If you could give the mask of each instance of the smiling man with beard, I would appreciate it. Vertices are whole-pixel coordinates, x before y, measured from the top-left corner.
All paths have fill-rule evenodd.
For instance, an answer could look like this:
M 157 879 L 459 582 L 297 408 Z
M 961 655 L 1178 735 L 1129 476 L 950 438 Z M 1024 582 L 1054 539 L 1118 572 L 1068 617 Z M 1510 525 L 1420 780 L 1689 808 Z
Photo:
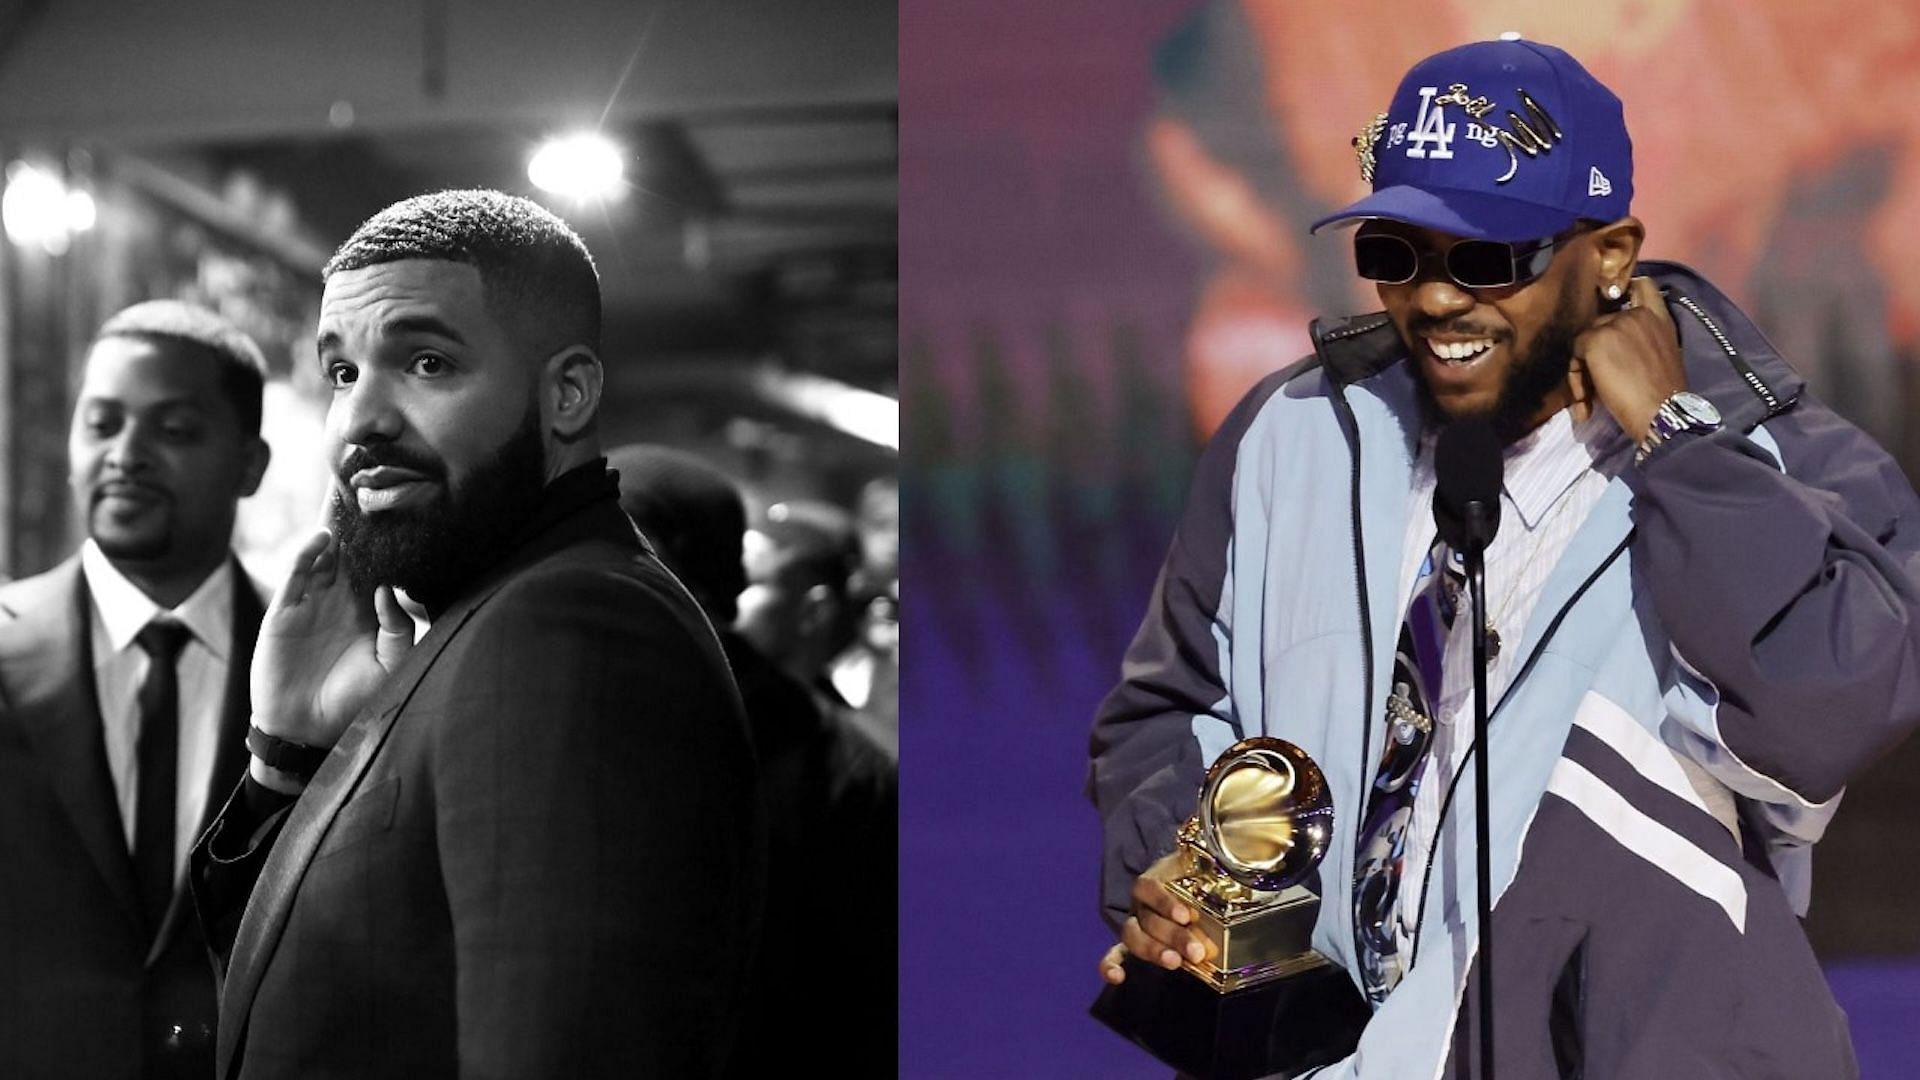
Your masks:
M 764 826 L 741 705 L 711 627 L 624 516 L 597 437 L 601 384 L 598 280 L 585 246 L 558 218 L 529 201 L 488 191 L 425 195 L 392 206 L 361 226 L 326 266 L 316 360 L 334 390 L 327 423 L 332 528 L 313 536 L 270 605 L 253 673 L 252 770 L 195 852 L 194 891 L 224 970 L 219 1076 L 711 1076 L 723 1069 L 761 910 Z M 417 645 L 394 589 L 424 605 L 432 625 Z
M 109 318 L 88 350 L 68 440 L 71 481 L 87 537 L 80 552 L 56 568 L 0 588 L 0 854 L 0 1076 L 206 1077 L 212 1074 L 216 990 L 183 876 L 188 847 L 244 770 L 248 662 L 262 613 L 262 594 L 229 550 L 238 500 L 257 489 L 270 456 L 259 434 L 265 364 L 252 340 L 210 311 L 164 299 L 135 305 Z
M 1563 50 L 1508 35 L 1423 59 L 1353 143 L 1374 193 L 1319 223 L 1352 223 L 1355 270 L 1375 284 L 1383 312 L 1314 324 L 1315 355 L 1266 379 L 1234 411 L 1208 448 L 1144 621 L 1094 725 L 1089 787 L 1106 831 L 1103 910 L 1120 937 L 1099 968 L 1116 987 L 1220 956 L 1166 883 L 1186 868 L 1174 844 L 1209 766 L 1241 738 L 1270 735 L 1296 744 L 1325 771 L 1334 809 L 1332 841 L 1310 884 L 1320 896 L 1311 946 L 1337 967 L 1317 991 L 1354 998 L 1358 1043 L 1329 1041 L 1271 1069 L 1323 1064 L 1319 1077 L 1467 1076 L 1482 1007 L 1494 1011 L 1497 1072 L 1513 1076 L 1846 1076 L 1855 1071 L 1845 1025 L 1798 923 L 1809 896 L 1810 854 L 1848 782 L 1920 722 L 1920 501 L 1885 452 L 1821 404 L 1734 304 L 1686 267 L 1639 260 L 1646 229 L 1631 213 L 1633 157 L 1621 101 Z M 1504 447 L 1500 526 L 1485 554 L 1489 744 L 1474 745 L 1473 619 L 1462 616 L 1457 555 L 1437 540 L 1432 508 L 1438 435 L 1463 419 L 1488 420 Z M 1492 933 L 1499 947 L 1479 949 L 1475 799 L 1456 785 L 1477 755 L 1489 765 Z M 1494 955 L 1493 1003 L 1478 1002 L 1479 957 Z

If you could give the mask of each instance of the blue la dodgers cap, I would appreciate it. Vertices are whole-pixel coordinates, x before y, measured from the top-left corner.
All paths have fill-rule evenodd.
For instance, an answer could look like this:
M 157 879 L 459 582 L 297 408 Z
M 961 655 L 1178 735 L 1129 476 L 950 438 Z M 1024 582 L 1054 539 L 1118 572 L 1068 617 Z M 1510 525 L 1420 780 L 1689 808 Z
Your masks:
M 1462 237 L 1514 242 L 1555 236 L 1582 219 L 1614 221 L 1628 214 L 1632 195 L 1632 149 L 1620 100 L 1565 51 L 1509 33 L 1496 40 L 1460 46 L 1420 61 L 1403 79 L 1387 112 L 1373 119 L 1353 141 L 1364 179 L 1372 181 L 1374 193 L 1313 224 L 1312 232 L 1333 223 L 1383 217 Z

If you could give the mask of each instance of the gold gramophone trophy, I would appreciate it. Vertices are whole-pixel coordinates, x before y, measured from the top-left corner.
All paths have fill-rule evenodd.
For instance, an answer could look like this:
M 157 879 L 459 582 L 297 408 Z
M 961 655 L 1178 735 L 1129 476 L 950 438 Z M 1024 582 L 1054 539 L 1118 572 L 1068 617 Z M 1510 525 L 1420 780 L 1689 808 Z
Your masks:
M 1197 812 L 1176 834 L 1184 871 L 1167 886 L 1173 894 L 1196 913 L 1194 928 L 1218 946 L 1218 956 L 1185 965 L 1218 992 L 1229 993 L 1325 964 L 1327 960 L 1311 949 L 1310 939 L 1320 903 L 1318 896 L 1297 884 L 1321 862 L 1333 834 L 1333 807 L 1323 774 L 1309 756 L 1291 743 L 1263 736 L 1236 743 L 1210 768 L 1200 794 Z
M 1096 1017 L 1184 1073 L 1205 1080 L 1225 1080 L 1296 1073 L 1349 1053 L 1369 1012 L 1350 980 L 1310 946 L 1321 898 L 1302 884 L 1318 866 L 1333 838 L 1333 803 L 1322 770 L 1301 748 L 1278 738 L 1253 737 L 1232 745 L 1208 770 L 1195 813 L 1176 834 L 1182 870 L 1166 887 L 1196 915 L 1192 926 L 1217 946 L 1217 954 L 1172 972 L 1129 956 L 1124 983 L 1106 988 L 1092 1010 Z

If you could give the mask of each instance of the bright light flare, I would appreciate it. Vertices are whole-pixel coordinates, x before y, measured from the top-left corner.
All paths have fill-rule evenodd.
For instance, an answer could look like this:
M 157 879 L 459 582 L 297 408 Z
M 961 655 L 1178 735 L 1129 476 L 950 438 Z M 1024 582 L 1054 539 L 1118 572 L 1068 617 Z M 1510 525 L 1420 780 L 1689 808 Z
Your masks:
M 89 231 L 97 221 L 96 205 L 91 195 L 84 191 L 68 191 L 65 201 L 66 223 L 68 230 L 75 233 Z
M 96 223 L 97 211 L 92 197 L 84 191 L 70 191 L 57 175 L 23 162 L 15 162 L 7 168 L 5 194 L 0 196 L 0 221 L 9 240 L 22 247 L 36 246 L 50 254 L 59 255 L 68 251 L 72 234 L 88 231 Z
M 899 403 L 897 399 L 817 375 L 762 369 L 756 377 L 762 397 L 784 404 L 793 411 L 854 437 L 894 451 L 899 449 Z
M 528 177 L 536 186 L 548 192 L 577 200 L 614 198 L 623 191 L 624 177 L 623 152 L 615 143 L 600 134 L 588 132 L 552 139 L 540 147 L 529 162 Z

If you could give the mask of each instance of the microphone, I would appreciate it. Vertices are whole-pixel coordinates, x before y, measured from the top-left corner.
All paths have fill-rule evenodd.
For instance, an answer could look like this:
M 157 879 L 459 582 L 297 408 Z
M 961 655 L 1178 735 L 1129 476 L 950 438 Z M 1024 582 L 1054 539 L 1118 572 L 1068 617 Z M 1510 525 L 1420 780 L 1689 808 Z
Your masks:
M 1483 556 L 1498 530 L 1503 462 L 1500 440 L 1487 420 L 1475 417 L 1452 421 L 1442 429 L 1435 450 L 1436 489 L 1432 508 L 1438 533 L 1449 548 L 1462 554 L 1469 588 L 1473 654 L 1476 839 L 1476 862 L 1479 972 L 1478 987 L 1479 1080 L 1494 1080 L 1494 1035 L 1492 975 L 1494 948 L 1491 921 L 1490 844 L 1489 836 L 1488 645 Z
M 1500 494 L 1503 466 L 1501 443 L 1490 422 L 1477 416 L 1449 422 L 1442 430 L 1435 449 L 1436 487 L 1432 509 L 1440 537 L 1451 549 L 1465 554 L 1483 552 L 1497 533 L 1500 517 Z

